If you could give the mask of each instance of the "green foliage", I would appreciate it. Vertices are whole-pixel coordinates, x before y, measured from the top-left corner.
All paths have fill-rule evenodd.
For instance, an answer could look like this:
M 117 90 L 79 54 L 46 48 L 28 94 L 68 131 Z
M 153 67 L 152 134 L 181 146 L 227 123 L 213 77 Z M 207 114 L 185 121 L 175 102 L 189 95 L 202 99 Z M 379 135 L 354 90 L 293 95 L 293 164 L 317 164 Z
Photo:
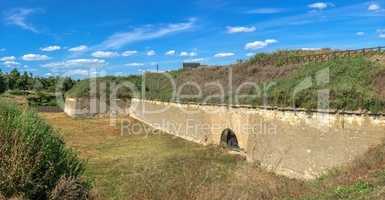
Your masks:
M 246 97 L 239 102 L 240 104 L 262 105 L 264 102 L 271 106 L 290 107 L 312 109 L 321 109 L 356 110 L 364 110 L 376 113 L 381 112 L 385 110 L 385 99 L 379 96 L 378 93 L 373 85 L 373 81 L 379 73 L 385 70 L 385 66 L 369 61 L 367 58 L 361 57 L 355 58 L 341 58 L 319 63 L 310 63 L 298 67 L 283 79 L 276 79 L 269 83 L 263 83 L 267 85 L 275 83 L 267 92 L 265 100 L 259 93 L 258 95 L 252 90 L 247 91 L 241 95 L 250 95 L 249 99 Z M 117 84 L 127 81 L 133 83 L 136 87 L 139 93 L 145 92 L 143 98 L 155 100 L 168 101 L 173 100 L 173 92 L 177 92 L 182 83 L 189 81 L 189 76 L 193 76 L 192 72 L 173 71 L 166 73 L 146 73 L 143 79 L 141 76 L 117 77 L 106 77 L 96 79 L 97 86 L 101 83 L 112 83 Z M 74 97 L 85 97 L 90 95 L 90 80 L 84 80 L 77 84 L 67 95 Z M 273 56 L 276 60 L 280 57 L 303 55 L 314 53 L 313 51 L 280 51 L 273 54 L 257 54 L 253 59 L 266 59 Z M 185 87 L 183 91 L 183 95 L 197 94 L 196 87 Z M 329 93 L 328 101 L 319 101 L 319 92 L 323 90 Z M 129 94 L 122 96 L 130 97 L 130 90 L 123 91 L 122 94 Z M 173 89 L 173 83 L 170 78 L 176 80 L 176 91 Z M 200 100 L 195 98 L 188 99 L 184 98 L 184 100 L 195 102 Z M 108 98 L 110 92 L 107 86 L 106 95 Z M 96 87 L 98 92 L 97 96 L 100 96 L 100 92 L 99 87 Z M 197 83 L 203 87 L 205 83 Z M 223 82 L 223 80 L 217 80 L 216 81 Z
M 97 78 L 93 80 L 87 79 L 81 81 L 74 86 L 71 90 L 66 93 L 66 96 L 71 97 L 90 97 L 91 93 L 91 87 L 95 87 L 97 93 L 93 96 L 99 97 L 104 94 L 108 99 L 110 96 L 111 88 L 119 88 L 117 91 L 117 98 L 129 98 L 135 96 L 139 98 L 143 95 L 147 99 L 154 99 L 167 101 L 171 100 L 173 92 L 173 84 L 172 80 L 179 76 L 181 72 L 180 70 L 163 73 L 147 73 L 143 76 L 139 76 L 135 75 L 124 77 L 118 77 L 110 76 Z
M 17 69 L 13 69 L 11 72 L 2 74 L 0 72 L 0 77 L 4 78 L 4 85 L 7 90 L 43 90 L 47 92 L 55 92 L 58 86 L 61 92 L 65 92 L 69 90 L 75 83 L 75 81 L 68 77 L 63 78 L 57 77 L 35 77 L 30 73 L 24 72 L 22 75 Z
M 351 199 L 355 196 L 358 195 L 363 196 L 361 195 L 365 195 L 373 191 L 373 186 L 367 182 L 359 181 L 358 182 L 352 185 L 346 186 L 338 186 L 335 190 L 334 192 L 336 197 L 339 199 Z
M 330 91 L 330 108 L 342 110 L 366 110 L 374 112 L 383 111 L 385 107 L 385 101 L 378 96 L 372 84 L 374 78 L 379 71 L 384 70 L 383 66 L 371 62 L 363 58 L 348 58 L 346 59 L 338 59 L 322 63 L 314 63 L 305 65 L 292 73 L 292 75 L 284 79 L 278 80 L 268 93 L 269 104 L 285 107 L 292 107 L 313 109 L 317 108 L 319 91 L 324 90 Z M 322 75 L 324 72 L 325 76 Z
M 10 102 L 0 101 L 0 188 L 0 192 L 6 197 L 11 197 L 17 195 L 21 195 L 29 199 L 47 199 L 51 191 L 55 186 L 61 177 L 65 176 L 78 178 L 82 177 L 85 169 L 84 162 L 80 160 L 76 154 L 66 147 L 63 141 L 52 128 L 35 113 L 27 110 L 23 110 Z M 82 181 L 85 188 L 89 187 L 89 183 Z
M 302 60 L 304 56 L 315 55 L 323 53 L 329 53 L 332 51 L 329 49 L 322 49 L 314 51 L 302 50 L 279 50 L 275 52 L 269 53 L 259 53 L 252 57 L 246 62 L 249 64 L 268 64 L 277 66 L 281 66 L 290 64 L 295 63 L 302 63 L 303 60 Z
M 88 97 L 95 96 L 99 98 L 104 95 L 108 100 L 111 94 L 115 89 L 117 99 L 118 98 L 128 98 L 141 92 L 141 76 L 116 77 L 112 76 L 108 76 L 106 77 L 102 77 L 90 80 L 90 79 L 83 80 L 79 82 L 70 90 L 66 94 L 66 96 L 73 97 Z M 95 89 L 96 94 L 90 94 L 92 93 L 91 88 Z
M 37 92 L 37 93 L 33 95 L 29 95 L 27 98 L 28 102 L 30 106 L 57 106 L 56 97 L 57 96 L 47 93 L 41 92 Z
M 174 91 L 173 84 L 176 85 L 175 81 L 177 76 L 178 76 L 178 72 L 173 72 L 175 73 L 146 73 L 145 78 L 145 90 L 144 97 L 147 99 L 166 101 L 168 101 L 172 100 Z
M 4 93 L 5 92 L 7 88 L 6 81 L 2 74 L 0 72 L 0 94 Z

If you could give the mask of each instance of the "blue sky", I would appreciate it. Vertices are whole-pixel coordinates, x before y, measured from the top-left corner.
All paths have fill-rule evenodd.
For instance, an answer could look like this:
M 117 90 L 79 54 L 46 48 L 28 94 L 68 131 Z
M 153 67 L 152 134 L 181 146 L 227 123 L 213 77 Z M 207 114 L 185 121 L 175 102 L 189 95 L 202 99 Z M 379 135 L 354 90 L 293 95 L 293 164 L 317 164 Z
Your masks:
M 180 68 L 182 62 L 199 62 L 212 65 L 229 64 L 259 52 L 268 52 L 280 49 L 353 48 L 385 46 L 385 0 L 375 1 L 342 0 L 328 1 L 314 1 L 296 0 L 284 1 L 272 0 L 268 1 L 256 0 L 193 0 L 189 1 L 171 0 L 124 1 L 120 0 L 76 0 L 57 1 L 49 0 L 0 0 L 0 69 L 5 72 L 15 68 L 42 76 L 51 75 L 63 75 L 80 76 L 96 72 L 100 74 L 121 75 L 140 73 L 144 70 L 154 70 L 157 63 L 161 71 Z

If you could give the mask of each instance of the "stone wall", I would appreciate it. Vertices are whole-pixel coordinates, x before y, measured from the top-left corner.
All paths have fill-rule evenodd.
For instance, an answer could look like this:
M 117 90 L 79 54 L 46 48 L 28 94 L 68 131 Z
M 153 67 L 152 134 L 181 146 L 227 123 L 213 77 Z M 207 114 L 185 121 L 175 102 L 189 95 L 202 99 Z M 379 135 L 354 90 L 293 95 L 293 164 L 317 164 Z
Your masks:
M 129 100 L 117 99 L 112 100 L 107 102 L 106 100 L 95 98 L 86 98 L 66 98 L 65 103 L 64 112 L 68 115 L 72 117 L 88 117 L 98 115 L 108 114 L 121 115 L 128 115 L 129 112 L 130 102 Z
M 236 134 L 240 147 L 245 153 L 249 162 L 258 162 L 263 166 L 277 173 L 291 177 L 309 179 L 317 177 L 328 169 L 348 163 L 358 156 L 363 154 L 371 147 L 380 144 L 385 137 L 385 118 L 360 115 L 317 113 L 313 113 L 256 109 L 244 108 L 235 108 L 223 106 L 212 106 L 180 104 L 133 99 L 130 111 L 131 116 L 140 120 L 156 128 L 191 141 L 206 145 L 212 144 L 219 145 L 222 132 L 229 127 Z

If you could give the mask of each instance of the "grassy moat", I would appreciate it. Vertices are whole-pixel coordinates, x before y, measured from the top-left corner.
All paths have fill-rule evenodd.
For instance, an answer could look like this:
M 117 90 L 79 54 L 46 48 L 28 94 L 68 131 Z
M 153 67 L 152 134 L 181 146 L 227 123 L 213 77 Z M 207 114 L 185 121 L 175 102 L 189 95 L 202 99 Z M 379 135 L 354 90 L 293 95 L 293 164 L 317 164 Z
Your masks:
M 384 146 L 376 147 L 350 165 L 334 170 L 314 181 L 304 181 L 291 179 L 270 173 L 254 165 L 249 164 L 240 157 L 228 154 L 223 150 L 216 147 L 206 147 L 185 141 L 175 137 L 155 131 L 147 134 L 150 128 L 133 119 L 125 119 L 125 123 L 132 127 L 142 127 L 142 130 L 134 128 L 136 135 L 128 131 L 121 137 L 120 127 L 111 127 L 109 119 L 72 119 L 63 114 L 42 113 L 41 116 L 57 129 L 69 146 L 79 151 L 80 157 L 88 161 L 86 174 L 94 179 L 95 190 L 99 199 L 289 199 L 326 199 L 383 199 L 385 192 L 385 173 Z
M 206 147 L 185 141 L 175 137 L 157 132 L 147 135 L 143 128 L 142 135 L 132 135 L 128 132 L 121 136 L 120 129 L 109 126 L 109 119 L 72 119 L 62 114 L 50 114 L 40 114 L 61 133 L 68 145 L 79 151 L 82 158 L 88 160 L 87 174 L 95 179 L 95 188 L 102 199 L 256 199 L 296 197 L 305 189 L 304 184 L 300 181 L 292 180 L 269 173 L 248 164 L 240 157 L 229 155 L 216 147 Z M 132 119 L 126 121 L 133 126 L 143 127 L 145 126 Z

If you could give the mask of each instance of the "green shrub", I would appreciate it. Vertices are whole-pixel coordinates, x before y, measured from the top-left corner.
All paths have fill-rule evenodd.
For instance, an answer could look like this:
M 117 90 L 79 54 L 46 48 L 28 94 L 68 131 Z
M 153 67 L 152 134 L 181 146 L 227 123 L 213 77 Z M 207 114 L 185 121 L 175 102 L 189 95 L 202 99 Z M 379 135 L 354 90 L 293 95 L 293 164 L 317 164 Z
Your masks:
M 0 101 L 0 191 L 5 197 L 20 196 L 30 199 L 48 199 L 49 194 L 57 184 L 62 177 L 70 177 L 81 178 L 85 169 L 84 162 L 80 160 L 76 154 L 66 147 L 63 141 L 49 125 L 38 117 L 38 115 L 32 111 L 24 110 L 9 102 Z M 87 181 L 81 182 L 86 189 L 90 187 Z
M 57 100 L 55 95 L 51 94 L 40 92 L 35 93 L 37 94 L 31 95 L 27 97 L 28 103 L 31 106 L 58 106 Z

